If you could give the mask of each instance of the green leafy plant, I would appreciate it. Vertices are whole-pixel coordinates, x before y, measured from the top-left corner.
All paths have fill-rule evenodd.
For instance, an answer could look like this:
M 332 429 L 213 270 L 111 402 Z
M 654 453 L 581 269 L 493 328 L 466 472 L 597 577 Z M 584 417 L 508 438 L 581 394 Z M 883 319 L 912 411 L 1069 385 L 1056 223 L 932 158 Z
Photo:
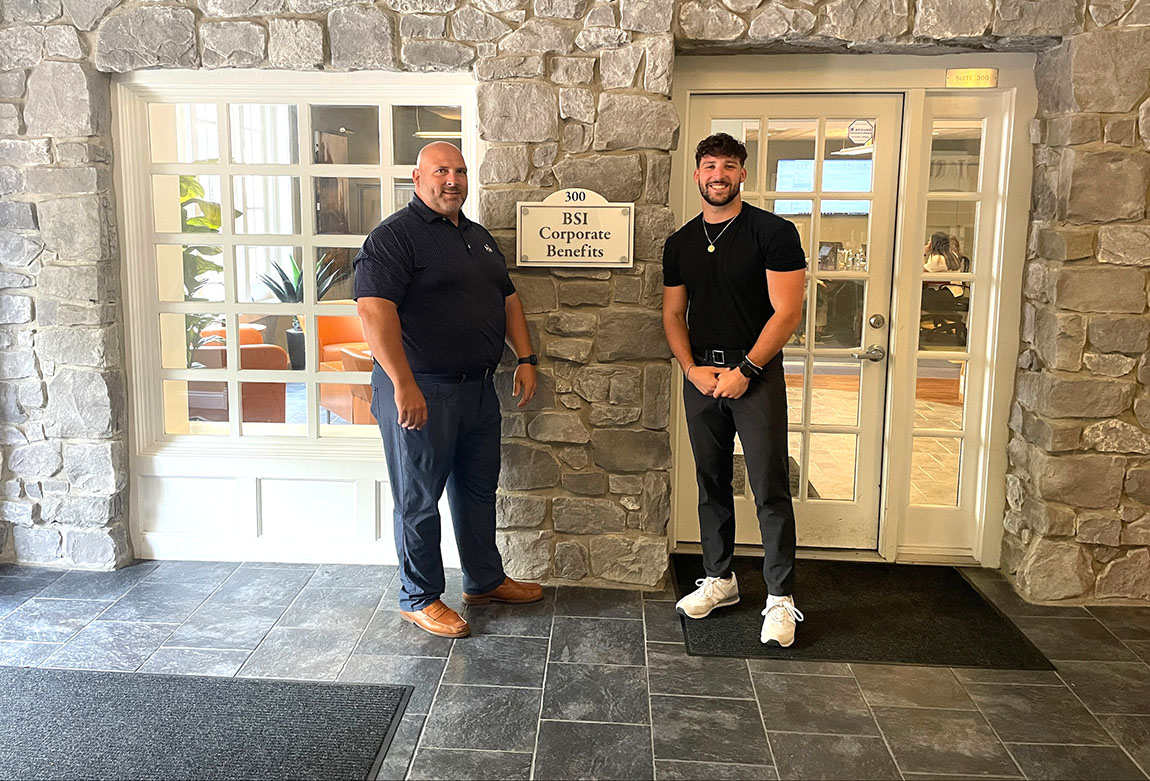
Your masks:
M 221 204 L 205 199 L 205 191 L 195 175 L 180 175 L 179 179 L 182 232 L 187 233 L 219 233 L 222 222 Z M 211 277 L 223 272 L 223 266 L 210 258 L 222 254 L 222 248 L 217 246 L 188 245 L 183 248 L 183 279 L 185 300 L 192 301 L 208 300 L 200 295 L 202 288 L 211 283 Z
M 273 274 L 259 274 L 259 279 L 281 303 L 300 303 L 304 302 L 303 272 L 293 256 L 289 258 L 291 268 L 286 270 L 278 262 L 272 265 Z M 350 268 L 339 260 L 335 252 L 330 250 L 317 261 L 317 299 L 321 301 L 333 286 L 348 278 L 350 274 Z M 294 317 L 292 326 L 299 328 L 298 317 Z

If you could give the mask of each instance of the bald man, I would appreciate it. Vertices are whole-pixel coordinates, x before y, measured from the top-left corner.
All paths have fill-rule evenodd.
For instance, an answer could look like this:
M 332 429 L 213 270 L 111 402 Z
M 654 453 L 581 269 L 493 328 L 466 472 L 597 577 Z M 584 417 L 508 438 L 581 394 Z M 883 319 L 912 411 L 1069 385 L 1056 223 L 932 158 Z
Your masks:
M 458 148 L 441 141 L 423 147 L 412 175 L 416 194 L 410 204 L 382 222 L 369 236 L 355 259 L 355 297 L 373 359 L 373 410 L 382 434 L 394 503 L 395 542 L 400 566 L 400 617 L 434 635 L 458 639 L 471 633 L 467 621 L 440 599 L 446 586 L 440 548 L 439 499 L 446 487 L 463 573 L 463 601 L 468 604 L 535 602 L 543 598 L 538 584 L 519 583 L 506 576 L 495 538 L 495 497 L 500 465 L 501 413 L 492 380 L 506 341 L 519 357 L 512 386 L 521 408 L 533 398 L 537 383 L 536 364 L 523 309 L 507 271 L 506 262 L 490 234 L 460 211 L 467 197 L 467 166 Z

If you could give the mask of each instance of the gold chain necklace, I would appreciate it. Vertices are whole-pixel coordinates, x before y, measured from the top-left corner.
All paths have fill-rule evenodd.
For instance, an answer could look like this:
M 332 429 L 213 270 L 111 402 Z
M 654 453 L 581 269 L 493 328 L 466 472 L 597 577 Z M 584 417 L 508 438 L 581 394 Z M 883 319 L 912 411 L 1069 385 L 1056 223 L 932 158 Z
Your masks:
M 710 239 L 709 234 L 706 227 L 706 223 L 705 219 L 702 220 L 703 230 L 708 243 L 707 253 L 715 253 L 715 244 L 723 234 L 733 223 L 739 215 L 737 214 L 731 218 L 718 234 L 714 240 Z

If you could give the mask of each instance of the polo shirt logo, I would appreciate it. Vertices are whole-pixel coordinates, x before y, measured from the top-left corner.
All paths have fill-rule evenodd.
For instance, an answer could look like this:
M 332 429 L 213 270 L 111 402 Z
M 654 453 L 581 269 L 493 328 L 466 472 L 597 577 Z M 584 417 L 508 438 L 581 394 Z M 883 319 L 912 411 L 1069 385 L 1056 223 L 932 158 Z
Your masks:
M 485 243 L 484 245 L 484 249 L 489 253 L 493 253 L 493 251 L 492 247 Z

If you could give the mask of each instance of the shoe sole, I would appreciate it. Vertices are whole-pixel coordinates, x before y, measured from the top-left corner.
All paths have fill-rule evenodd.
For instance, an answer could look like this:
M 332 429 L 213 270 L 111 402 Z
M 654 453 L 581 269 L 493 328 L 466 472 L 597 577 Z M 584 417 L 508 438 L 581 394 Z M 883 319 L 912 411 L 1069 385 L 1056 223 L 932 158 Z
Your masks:
M 741 599 L 736 595 L 733 599 L 729 599 L 718 603 L 710 608 L 707 612 L 700 615 L 692 616 L 680 607 L 676 606 L 676 612 L 684 617 L 696 620 L 709 616 L 711 612 L 718 608 L 730 606 L 737 604 Z
M 537 597 L 518 599 L 514 599 L 491 597 L 462 595 L 462 601 L 468 605 L 482 605 L 492 603 L 517 604 L 528 604 L 540 601 L 545 597 L 541 592 Z
M 793 644 L 794 640 L 792 639 L 788 644 L 783 644 L 779 641 L 774 639 L 769 639 L 765 641 L 760 640 L 761 644 L 771 647 L 789 648 Z
M 466 627 L 462 630 L 454 632 L 440 631 L 433 630 L 421 625 L 411 618 L 400 612 L 401 619 L 432 635 L 450 639 L 456 639 L 466 637 L 470 635 L 470 628 Z

